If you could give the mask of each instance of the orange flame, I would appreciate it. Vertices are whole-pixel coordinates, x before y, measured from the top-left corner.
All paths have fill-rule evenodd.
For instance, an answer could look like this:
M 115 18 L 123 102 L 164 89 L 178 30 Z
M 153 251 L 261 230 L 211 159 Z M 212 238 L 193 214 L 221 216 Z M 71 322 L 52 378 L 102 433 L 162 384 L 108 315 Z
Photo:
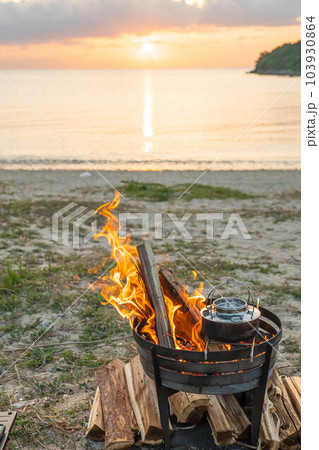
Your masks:
M 192 270 L 192 273 L 195 281 L 196 277 L 197 279 L 197 275 L 198 275 L 196 271 Z
M 113 212 L 120 203 L 120 194 L 116 192 L 113 200 L 97 209 L 97 213 L 106 218 L 106 222 L 101 231 L 94 236 L 95 239 L 106 238 L 111 248 L 111 257 L 115 262 L 115 266 L 109 271 L 109 275 L 104 275 L 99 278 L 99 282 L 94 284 L 91 288 L 99 288 L 104 299 L 100 301 L 104 305 L 110 303 L 118 311 L 121 316 L 129 320 L 132 328 L 136 318 L 141 327 L 140 332 L 149 340 L 158 344 L 155 328 L 155 313 L 146 294 L 144 285 L 138 273 L 138 256 L 136 247 L 130 244 L 130 235 L 119 237 L 120 225 L 118 219 L 114 216 Z M 177 305 L 172 298 L 165 294 L 164 296 L 176 349 L 205 350 L 205 344 L 200 335 L 201 322 L 194 324 L 191 315 L 181 305 Z M 190 307 L 202 309 L 205 305 L 205 298 L 202 294 L 203 283 L 191 297 L 185 292 Z M 90 273 L 96 273 L 103 268 L 110 258 L 104 258 L 101 264 L 89 270 Z

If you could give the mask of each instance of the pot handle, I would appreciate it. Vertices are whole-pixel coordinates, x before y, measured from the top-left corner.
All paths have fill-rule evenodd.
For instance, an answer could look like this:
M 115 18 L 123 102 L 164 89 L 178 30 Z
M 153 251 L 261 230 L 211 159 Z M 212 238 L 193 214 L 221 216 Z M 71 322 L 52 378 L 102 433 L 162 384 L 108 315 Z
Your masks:
M 228 285 L 231 283 L 237 284 L 243 287 L 247 290 L 248 294 L 247 304 L 249 305 L 250 303 L 252 306 L 254 299 L 253 301 L 253 296 L 249 288 L 243 283 L 230 277 L 224 281 L 220 283 L 212 289 L 208 295 L 207 300 L 209 300 L 209 305 L 211 306 L 212 299 L 213 297 L 213 293 L 217 291 L 218 293 L 218 288 L 226 284 Z

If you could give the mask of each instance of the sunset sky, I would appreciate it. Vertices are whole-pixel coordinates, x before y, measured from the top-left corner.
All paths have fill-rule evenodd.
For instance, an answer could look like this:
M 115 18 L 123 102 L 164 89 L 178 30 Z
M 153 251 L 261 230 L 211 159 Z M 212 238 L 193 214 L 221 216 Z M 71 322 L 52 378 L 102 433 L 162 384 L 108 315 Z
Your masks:
M 252 67 L 260 52 L 271 49 L 285 42 L 294 42 L 300 39 L 300 1 L 291 0 L 59 0 L 0 0 L 0 68 L 162 68 L 207 67 Z

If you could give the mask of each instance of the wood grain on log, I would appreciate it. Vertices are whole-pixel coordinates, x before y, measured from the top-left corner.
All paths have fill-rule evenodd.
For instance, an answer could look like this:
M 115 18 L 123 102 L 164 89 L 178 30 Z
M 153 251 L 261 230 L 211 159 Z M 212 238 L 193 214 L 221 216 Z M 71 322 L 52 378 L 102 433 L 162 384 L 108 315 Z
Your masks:
M 103 412 L 101 401 L 100 389 L 101 388 L 97 387 L 92 407 L 89 418 L 87 430 L 86 434 L 86 438 L 96 441 L 104 441 L 105 432 Z
M 125 373 L 130 401 L 133 408 L 141 436 L 141 441 L 148 444 L 155 444 L 161 442 L 162 438 L 162 430 L 159 413 L 156 392 L 156 388 L 154 382 L 145 373 L 140 361 L 139 356 L 135 356 L 125 367 Z
M 283 382 L 276 369 L 275 369 L 268 384 L 268 392 L 269 398 L 274 405 L 280 421 L 280 427 L 279 434 L 282 448 L 283 445 L 292 445 L 296 443 L 300 440 L 301 426 L 300 419 L 295 411 Z
M 166 290 L 170 297 L 174 299 L 176 303 L 184 306 L 191 316 L 194 323 L 201 321 L 201 317 L 199 308 L 188 301 L 188 294 L 181 282 L 176 278 L 172 271 L 166 268 L 161 268 L 159 272 L 161 283 L 165 290 Z
M 245 439 L 249 437 L 249 432 L 251 424 L 244 411 L 240 405 L 237 399 L 234 395 L 228 394 L 226 395 L 218 395 L 216 396 L 219 402 L 222 407 L 231 429 L 233 430 L 233 434 L 236 439 Z
M 170 408 L 171 414 L 175 414 L 179 423 L 191 423 L 195 424 L 199 423 L 205 413 L 210 402 L 210 396 L 208 395 L 185 393 L 187 392 L 179 392 L 169 397 Z
M 226 445 L 233 444 L 235 441 L 232 429 L 224 413 L 223 409 L 218 400 L 216 396 L 212 395 L 210 399 L 210 404 L 207 409 L 207 417 L 209 424 L 211 428 L 214 439 L 216 445 Z
M 263 446 L 263 450 L 278 450 L 280 447 L 281 438 L 280 440 L 280 420 L 277 414 L 275 407 L 271 401 L 266 392 L 261 421 L 260 435 Z
M 149 300 L 154 310 L 155 314 L 156 332 L 158 339 L 160 345 L 167 347 L 173 348 L 175 347 L 170 324 L 166 303 L 162 292 L 158 273 L 154 258 L 154 255 L 150 243 L 145 243 L 137 247 L 140 263 L 140 271 Z
M 284 380 L 284 384 L 287 391 L 292 404 L 300 420 L 301 418 L 301 385 L 300 380 L 301 382 L 301 377 L 289 377 L 282 379 Z
M 121 361 L 117 359 L 107 366 L 103 366 L 95 371 L 95 376 L 100 390 L 104 420 L 105 436 L 105 448 L 109 450 L 118 449 L 127 449 L 134 444 L 134 437 L 132 429 L 132 425 L 134 420 L 134 414 L 129 401 L 129 397 L 125 378 L 124 369 L 125 364 Z

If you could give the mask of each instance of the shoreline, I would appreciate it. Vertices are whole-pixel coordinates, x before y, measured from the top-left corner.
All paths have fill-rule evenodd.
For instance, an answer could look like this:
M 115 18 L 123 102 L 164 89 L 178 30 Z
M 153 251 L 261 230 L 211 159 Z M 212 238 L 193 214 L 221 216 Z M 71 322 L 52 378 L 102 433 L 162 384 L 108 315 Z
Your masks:
M 293 170 L 238 170 L 200 171 L 196 170 L 172 171 L 167 170 L 159 171 L 102 171 L 56 170 L 6 170 L 0 169 L 0 185 L 2 185 L 2 198 L 8 200 L 12 198 L 39 198 L 57 196 L 73 193 L 77 191 L 95 190 L 97 199 L 102 199 L 107 192 L 111 192 L 116 188 L 121 190 L 121 185 L 127 181 L 134 181 L 148 183 L 157 183 L 167 186 L 178 184 L 190 185 L 194 183 L 203 185 L 236 189 L 252 194 L 268 195 L 291 190 L 300 189 L 300 183 L 301 171 L 297 169 Z
M 248 74 L 267 75 L 288 76 L 292 77 L 296 77 L 301 76 L 301 73 L 288 70 L 270 71 L 258 71 L 254 70 L 247 73 L 250 73 Z

